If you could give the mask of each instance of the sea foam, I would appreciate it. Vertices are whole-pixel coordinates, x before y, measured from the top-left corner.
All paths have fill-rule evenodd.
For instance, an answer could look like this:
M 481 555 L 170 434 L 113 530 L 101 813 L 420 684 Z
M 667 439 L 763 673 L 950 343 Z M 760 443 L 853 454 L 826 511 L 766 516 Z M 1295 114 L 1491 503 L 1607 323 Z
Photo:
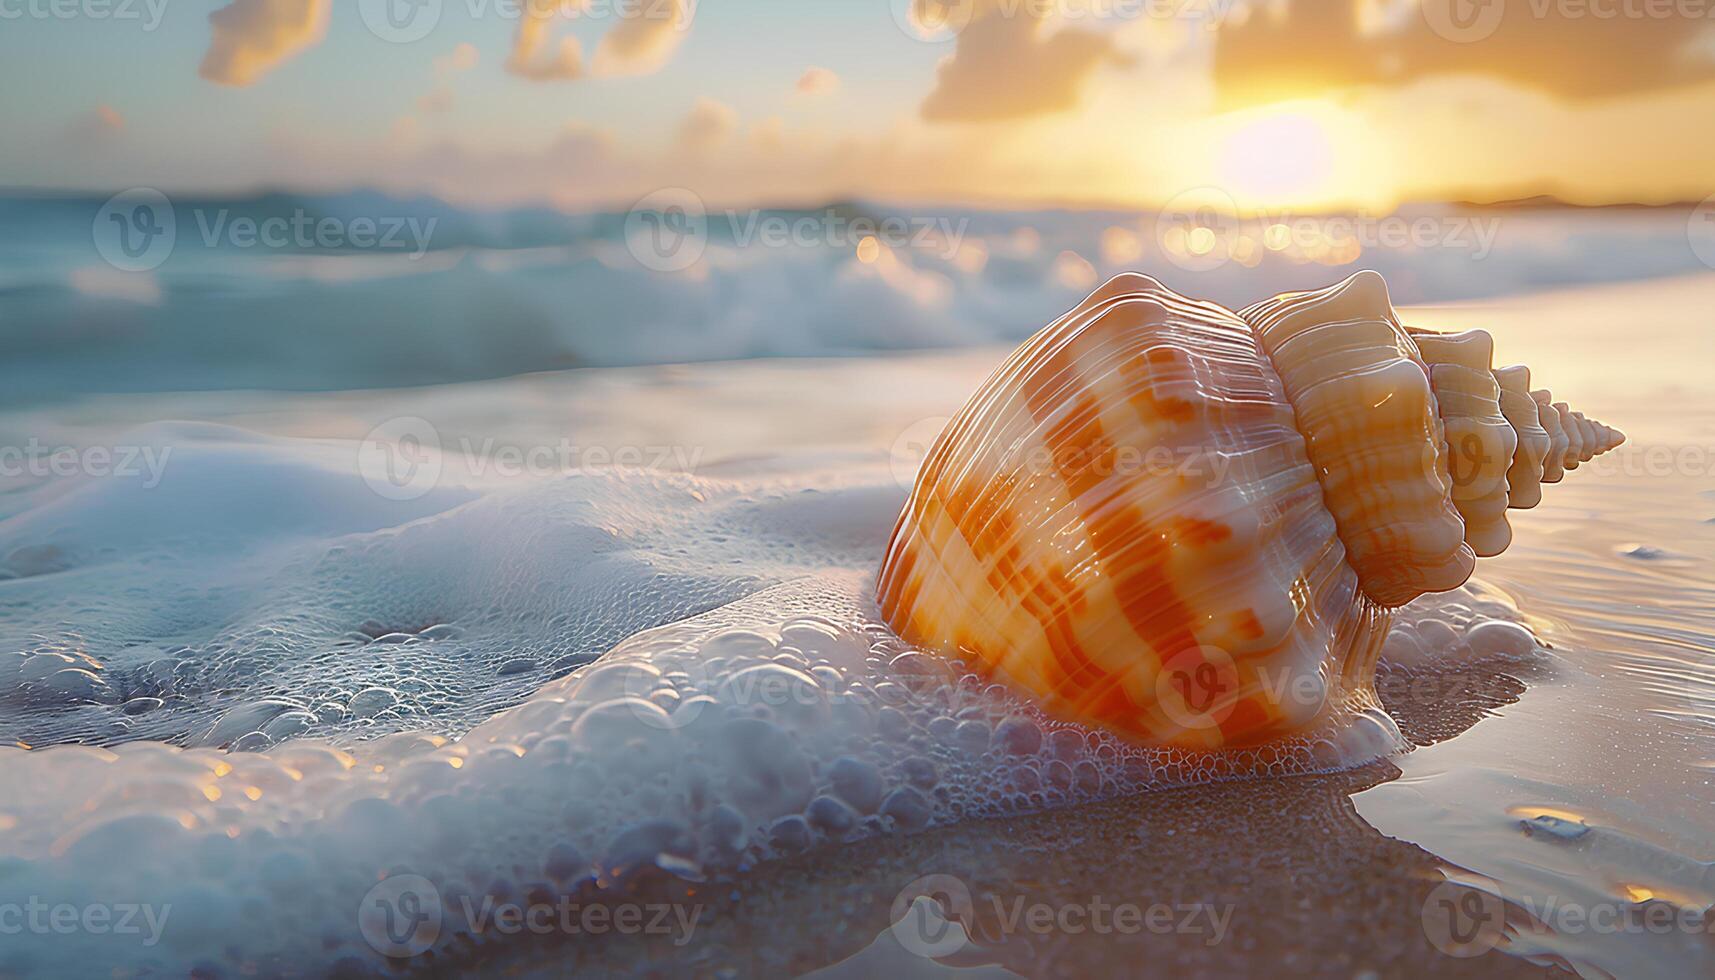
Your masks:
M 393 968 L 385 953 L 410 953 L 413 967 L 468 953 L 486 938 L 454 896 L 610 894 L 642 875 L 698 880 L 844 841 L 1237 776 L 1280 775 L 1345 767 L 1402 748 L 1396 728 L 1377 707 L 1313 738 L 1215 757 L 1131 746 L 1103 733 L 1053 721 L 1007 689 L 905 645 L 878 623 L 869 598 L 872 570 L 903 492 L 880 466 L 747 481 L 629 472 L 586 473 L 489 493 L 451 486 L 410 502 L 379 501 L 334 446 L 255 438 L 236 430 L 166 430 L 183 462 L 155 489 L 104 480 L 54 495 L 0 523 L 0 554 L 51 555 L 53 566 L 0 584 L 5 635 L 23 637 L 0 678 L 12 738 L 38 747 L 0 749 L 0 904 L 143 907 L 161 919 L 156 932 L 24 931 L 0 947 L 0 972 L 366 972 Z M 1497 597 L 1468 589 L 1414 610 L 1389 646 L 1427 660 L 1426 648 L 1519 642 Z M 433 934 L 403 949 L 389 946 L 365 897 L 408 875 L 438 896 Z

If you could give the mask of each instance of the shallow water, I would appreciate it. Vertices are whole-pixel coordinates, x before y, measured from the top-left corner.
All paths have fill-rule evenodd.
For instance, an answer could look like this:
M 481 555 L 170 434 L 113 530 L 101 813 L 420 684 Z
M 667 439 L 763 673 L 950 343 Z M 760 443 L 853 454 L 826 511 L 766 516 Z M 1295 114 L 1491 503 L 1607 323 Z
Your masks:
M 308 396 L 230 393 L 88 397 L 49 411 L 0 415 L 7 443 L 171 449 L 158 476 L 12 477 L 0 502 L 1 740 L 46 746 L 73 740 L 119 747 L 116 754 L 0 753 L 0 892 L 172 904 L 185 923 L 141 956 L 117 938 L 10 943 L 0 973 L 82 962 L 190 964 L 378 966 L 354 909 L 378 870 L 427 875 L 439 889 L 528 890 L 557 841 L 597 868 L 593 889 L 634 888 L 707 913 L 684 945 L 661 936 L 443 943 L 432 954 L 551 974 L 573 964 L 622 970 L 932 972 L 947 964 L 1051 976 L 1158 963 L 1163 971 L 1216 975 L 1266 964 L 1296 973 L 1508 972 L 1556 962 L 1590 976 L 1682 976 L 1710 972 L 1715 942 L 1681 915 L 1668 931 L 1593 927 L 1565 910 L 1635 916 L 1652 902 L 1686 910 L 1713 904 L 1715 649 L 1710 563 L 1715 556 L 1715 480 L 1687 448 L 1715 446 L 1715 407 L 1702 376 L 1715 361 L 1702 313 L 1715 305 L 1715 280 L 1704 277 L 1534 297 L 1483 308 L 1414 311 L 1420 326 L 1487 326 L 1503 359 L 1532 363 L 1537 382 L 1629 432 L 1631 443 L 1546 489 L 1542 508 L 1515 516 L 1513 549 L 1478 569 L 1488 588 L 1425 602 L 1406 619 L 1522 618 L 1554 649 L 1511 661 L 1471 657 L 1454 630 L 1428 630 L 1424 662 L 1383 684 L 1383 699 L 1416 749 L 1350 772 L 1319 774 L 1316 753 L 1281 757 L 1278 778 L 1190 787 L 1214 774 L 1158 757 L 1140 762 L 1081 734 L 1057 787 L 1048 750 L 1023 774 L 999 733 L 1030 707 L 978 687 L 949 702 L 908 669 L 878 661 L 860 597 L 925 443 L 1001 353 L 560 373 L 432 389 Z M 708 622 L 762 631 L 768 649 L 724 654 L 816 678 L 806 715 L 775 720 L 809 748 L 801 771 L 783 749 L 704 738 L 691 720 L 637 732 L 637 719 L 681 708 L 651 675 L 609 674 L 613 694 L 649 697 L 604 736 L 577 695 L 591 658 L 637 632 L 749 597 Z M 975 896 L 971 941 L 941 964 L 902 948 L 888 921 L 903 888 L 926 874 L 952 874 Z M 1206 929 L 1010 929 L 982 917 L 994 897 L 1056 908 L 1115 902 L 1210 911 Z M 398 418 L 431 420 L 441 453 L 401 459 L 438 471 L 377 469 L 357 448 L 371 428 Z M 1504 900 L 1503 915 L 1467 921 L 1484 955 L 1454 960 L 1429 911 L 1473 887 Z M 680 821 L 694 841 L 649 823 L 704 777 L 753 839 L 717 855 L 715 806 Z M 615 666 L 706 646 L 714 626 L 653 634 L 624 645 Z M 872 768 L 842 767 L 858 813 L 809 804 L 843 757 Z M 875 732 L 878 705 L 926 712 L 896 749 Z M 325 739 L 350 754 L 285 744 L 258 755 L 220 750 L 256 730 L 250 748 L 296 736 Z M 633 450 L 671 472 L 615 473 L 590 451 Z M 594 765 L 554 765 L 558 734 L 597 750 Z M 698 676 L 691 659 L 676 691 L 732 679 L 734 668 Z M 682 874 L 633 877 L 633 852 Z M 648 751 L 659 731 L 695 742 L 656 756 Z M 206 747 L 178 757 L 132 738 Z M 913 788 L 914 758 L 935 767 L 935 783 Z M 1616 342 L 1618 322 L 1637 322 L 1635 343 Z M 694 867 L 713 881 L 679 892 Z
M 1558 957 L 1589 976 L 1689 976 L 1715 970 L 1715 938 L 1704 917 L 1669 913 L 1715 906 L 1715 768 L 1715 522 L 1711 446 L 1715 446 L 1715 407 L 1706 376 L 1715 359 L 1707 326 L 1707 282 L 1691 281 L 1569 293 L 1482 311 L 1434 311 L 1423 318 L 1436 326 L 1491 324 L 1507 355 L 1531 362 L 1536 378 L 1618 420 L 1633 441 L 1614 456 L 1591 462 L 1546 491 L 1544 507 L 1516 516 L 1514 544 L 1504 556 L 1481 563 L 1479 575 L 1514 596 L 1536 630 L 1554 646 L 1554 670 L 1515 704 L 1455 739 L 1400 757 L 1401 778 L 1356 796 L 1357 812 L 1381 832 L 1415 843 L 1479 876 L 1477 884 L 1542 921 L 1510 931 L 1502 942 L 1521 955 Z M 1543 815 L 1588 824 L 1559 834 L 1525 823 Z

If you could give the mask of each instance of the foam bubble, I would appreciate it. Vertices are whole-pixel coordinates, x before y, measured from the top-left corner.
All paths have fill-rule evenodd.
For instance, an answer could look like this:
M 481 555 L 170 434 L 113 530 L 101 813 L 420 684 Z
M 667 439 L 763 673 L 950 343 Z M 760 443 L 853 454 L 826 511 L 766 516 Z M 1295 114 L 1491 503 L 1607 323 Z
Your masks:
M 9 729 L 107 743 L 0 749 L 0 787 L 30 789 L 0 794 L 0 899 L 56 904 L 139 903 L 170 912 L 156 939 L 93 933 L 8 936 L 0 971 L 310 972 L 387 966 L 359 908 L 378 883 L 416 875 L 452 908 L 454 896 L 610 889 L 651 874 L 693 879 L 840 842 L 1237 776 L 1282 775 L 1344 767 L 1400 749 L 1399 731 L 1373 700 L 1346 705 L 1341 723 L 1301 739 L 1217 755 L 1135 747 L 1106 734 L 1051 720 L 1009 690 L 907 646 L 881 625 L 867 596 L 896 500 L 857 479 L 808 506 L 793 487 L 615 474 L 579 477 L 476 498 L 377 529 L 367 501 L 338 513 L 344 482 L 315 483 L 336 504 L 311 536 L 296 522 L 217 526 L 232 539 L 195 551 L 134 538 L 114 553 L 63 525 L 56 534 L 82 589 L 9 583 L 4 623 L 28 637 L 0 666 Z M 148 506 L 168 518 L 250 485 L 252 459 L 207 446 L 195 493 L 179 504 L 172 490 Z M 1494 633 L 1474 611 L 1488 599 L 1472 591 L 1435 615 L 1456 636 Z M 475 926 L 451 911 L 416 963 L 470 946 Z M 288 493 L 327 478 L 286 454 L 262 453 Z M 28 604 L 75 592 L 87 606 L 84 633 L 48 635 L 52 622 L 74 619 L 70 599 Z M 28 513 L 0 528 L 0 542 L 26 539 L 43 526 Z M 521 657 L 556 667 L 551 681 L 499 669 Z M 785 501 L 798 519 L 788 548 L 768 518 Z M 839 529 L 832 542 L 814 536 L 818 509 Z M 867 522 L 869 547 L 852 549 L 853 526 Z M 1425 618 L 1402 626 L 1423 637 Z

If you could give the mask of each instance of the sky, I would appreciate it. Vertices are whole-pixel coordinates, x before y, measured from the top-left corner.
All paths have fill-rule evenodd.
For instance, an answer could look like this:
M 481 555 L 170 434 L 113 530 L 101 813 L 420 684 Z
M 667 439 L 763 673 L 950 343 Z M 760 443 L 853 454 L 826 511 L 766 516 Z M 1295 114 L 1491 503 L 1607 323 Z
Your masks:
M 685 187 L 728 204 L 812 204 L 843 196 L 896 201 L 1150 206 L 1197 194 L 1245 207 L 1392 207 L 1405 200 L 1496 200 L 1550 193 L 1583 204 L 1701 200 L 1715 191 L 1715 0 L 231 0 L 0 0 L 0 187 L 229 193 L 271 188 L 428 193 L 468 205 L 623 206 L 660 187 Z

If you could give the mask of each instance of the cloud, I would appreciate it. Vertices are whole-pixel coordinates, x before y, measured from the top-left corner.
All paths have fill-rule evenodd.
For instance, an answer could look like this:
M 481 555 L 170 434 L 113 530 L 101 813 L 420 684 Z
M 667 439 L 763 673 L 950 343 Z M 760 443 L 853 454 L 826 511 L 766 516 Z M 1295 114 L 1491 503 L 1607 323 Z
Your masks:
M 437 77 L 445 77 L 454 73 L 471 70 L 479 63 L 480 53 L 474 45 L 468 42 L 461 42 L 448 54 L 434 59 L 434 66 Z
M 418 99 L 417 106 L 420 111 L 426 113 L 443 113 L 449 111 L 455 103 L 455 96 L 453 91 L 446 87 L 437 87 Z
M 64 132 L 64 136 L 73 147 L 89 150 L 114 143 L 123 133 L 126 123 L 124 117 L 110 105 L 101 104 L 88 111 L 79 114 L 70 121 Z
M 706 97 L 699 97 L 679 127 L 679 142 L 683 148 L 694 153 L 703 153 L 718 148 L 726 142 L 737 128 L 737 114 L 730 106 Z
M 234 0 L 231 4 L 209 14 L 214 37 L 199 69 L 200 76 L 208 81 L 235 86 L 248 86 L 278 65 L 324 39 L 332 0 Z
M 810 67 L 801 75 L 796 84 L 796 90 L 799 94 L 807 96 L 818 96 L 831 93 L 839 88 L 840 82 L 839 76 L 831 70 L 820 67 Z
M 479 53 L 475 46 L 467 42 L 462 42 L 446 55 L 436 57 L 433 62 L 436 85 L 429 93 L 419 98 L 417 105 L 419 111 L 426 113 L 444 113 L 452 108 L 456 99 L 451 83 L 452 78 L 459 73 L 471 70 L 479 63 Z
M 94 118 L 100 125 L 106 129 L 114 131 L 123 130 L 125 123 L 123 116 L 112 107 L 106 104 L 100 104 L 94 111 Z
M 755 150 L 765 154 L 778 154 L 784 147 L 784 122 L 779 116 L 769 116 L 752 125 L 749 135 L 750 143 Z
M 389 129 L 388 138 L 393 145 L 401 146 L 414 144 L 418 138 L 420 130 L 420 123 L 416 116 L 410 115 L 401 115 L 394 120 Z
M 690 28 L 694 13 L 694 0 L 638 0 L 629 4 L 616 4 L 615 9 L 628 14 L 599 40 L 594 60 L 594 74 L 609 77 L 649 74 L 659 70 L 671 57 Z
M 1689 39 L 1679 52 L 1681 57 L 1691 61 L 1715 65 L 1715 25 L 1709 25 L 1700 33 Z
M 588 76 L 607 77 L 632 76 L 654 73 L 667 63 L 690 27 L 693 16 L 692 0 L 639 0 L 612 3 L 609 9 L 619 21 L 598 40 L 591 65 L 585 65 L 581 44 L 575 36 L 562 36 L 554 46 L 551 36 L 555 21 L 588 14 L 585 0 L 522 0 L 521 16 L 507 70 L 532 81 L 573 80 Z
M 583 7 L 581 0 L 527 0 L 522 5 L 513 51 L 506 64 L 507 71 L 533 81 L 570 80 L 583 77 L 584 70 L 581 45 L 574 36 L 561 37 L 557 47 L 551 45 L 553 22 L 560 17 L 576 15 Z
M 1601 14 L 1603 6 L 1451 0 L 1353 0 L 1349 3 L 1297 1 L 1269 15 L 1226 25 L 1217 33 L 1215 77 L 1222 105 L 1233 107 L 1320 95 L 1361 86 L 1402 86 L 1430 76 L 1485 75 L 1571 101 L 1588 101 L 1674 88 L 1715 78 L 1715 61 L 1673 55 L 1695 50 L 1699 20 L 1685 17 L 1614 16 Z
M 1073 28 L 1047 33 L 1043 5 L 967 0 L 958 6 L 969 14 L 969 21 L 958 31 L 953 54 L 939 65 L 937 85 L 921 106 L 921 116 L 930 121 L 988 121 L 1053 114 L 1076 108 L 1089 79 L 1102 64 L 1127 64 L 1110 34 Z

